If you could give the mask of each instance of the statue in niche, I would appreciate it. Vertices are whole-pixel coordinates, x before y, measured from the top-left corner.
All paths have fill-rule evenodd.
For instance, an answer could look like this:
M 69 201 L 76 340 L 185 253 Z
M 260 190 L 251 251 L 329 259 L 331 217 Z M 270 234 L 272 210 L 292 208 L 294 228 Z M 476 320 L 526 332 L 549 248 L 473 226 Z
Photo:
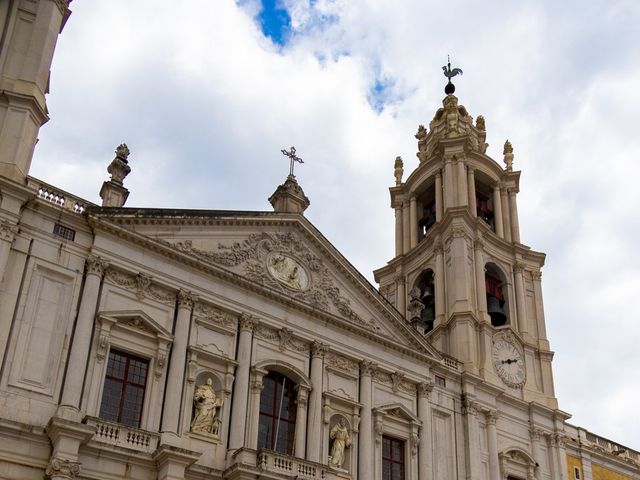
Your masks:
M 193 400 L 195 412 L 191 425 L 191 432 L 205 433 L 218 436 L 220 421 L 218 417 L 219 409 L 223 403 L 223 399 L 218 397 L 213 388 L 213 382 L 211 378 L 208 378 L 205 383 L 199 386 L 195 390 Z
M 330 430 L 331 450 L 329 460 L 329 466 L 339 469 L 342 469 L 345 459 L 345 449 L 351 447 L 351 437 L 346 426 L 346 422 L 344 418 L 340 418 L 337 424 Z

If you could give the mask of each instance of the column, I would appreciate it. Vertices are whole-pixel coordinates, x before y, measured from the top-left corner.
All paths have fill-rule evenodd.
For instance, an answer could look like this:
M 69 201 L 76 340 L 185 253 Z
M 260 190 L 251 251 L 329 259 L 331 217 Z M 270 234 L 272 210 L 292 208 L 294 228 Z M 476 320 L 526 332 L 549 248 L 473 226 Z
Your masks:
M 435 176 L 435 195 L 436 217 L 436 221 L 440 222 L 443 216 L 443 202 L 442 179 L 442 175 L 440 171 L 438 171 Z
M 487 410 L 485 413 L 487 427 L 488 449 L 489 477 L 492 480 L 500 478 L 499 463 L 497 441 L 497 435 L 496 424 L 499 414 L 498 410 Z
M 360 393 L 361 413 L 358 443 L 359 447 L 358 458 L 358 480 L 369 480 L 373 478 L 373 451 L 372 410 L 372 376 L 376 366 L 371 361 L 364 361 L 360 363 Z
M 505 240 L 511 242 L 512 239 L 511 234 L 511 230 L 510 211 L 508 199 L 507 188 L 501 188 L 501 203 L 503 218 L 503 224 L 504 236 Z
M 319 462 L 321 457 L 321 451 L 322 441 L 321 437 L 322 431 L 322 407 L 323 363 L 324 357 L 328 349 L 327 345 L 314 341 L 311 345 L 311 371 L 310 375 L 311 385 L 311 391 L 309 397 L 309 406 L 307 414 L 307 438 L 308 442 L 307 455 L 307 459 L 314 462 Z
M 403 252 L 406 253 L 410 250 L 410 203 L 408 200 L 404 200 L 403 203 Z
M 516 194 L 516 190 L 511 187 L 508 191 L 509 202 L 510 212 L 511 226 L 512 238 L 514 242 L 520 243 L 520 239 L 519 224 L 517 208 Z
M 254 368 L 252 371 L 252 379 L 250 383 L 250 414 L 249 416 L 250 422 L 247 428 L 247 438 L 245 443 L 247 447 L 256 450 L 257 447 L 259 420 L 261 393 L 264 387 L 263 382 L 263 378 L 267 373 L 266 371 Z M 303 417 L 295 417 L 299 419 Z M 296 423 L 296 427 L 300 424 Z
M 554 441 L 556 446 L 558 462 L 559 466 L 559 470 L 561 474 L 558 478 L 561 480 L 567 480 L 568 475 L 567 458 L 566 453 L 565 438 L 562 433 L 557 432 L 554 436 Z
M 7 221 L 0 219 L 0 273 L 1 271 L 0 280 L 0 284 L 3 280 L 3 276 L 6 270 L 6 266 L 13 241 L 18 231 L 18 227 Z
M 518 332 L 519 330 L 525 336 L 528 332 L 525 303 L 525 290 L 523 274 L 524 270 L 524 265 L 520 263 L 516 263 L 513 268 L 515 277 L 515 294 L 516 300 L 517 322 Z
M 433 480 L 432 425 L 431 420 L 430 393 L 435 385 L 431 382 L 422 383 L 417 386 L 418 402 L 418 415 L 422 423 L 420 434 L 418 466 L 419 480 Z
M 477 403 L 465 394 L 463 401 L 462 410 L 465 426 L 467 455 L 469 470 L 467 473 L 468 478 L 476 479 L 480 477 L 480 465 L 479 450 L 480 446 L 478 443 L 479 438 L 478 411 L 478 407 Z
M 503 219 L 501 198 L 499 185 L 495 185 L 493 189 L 494 220 L 495 230 L 496 233 L 499 237 L 504 238 L 504 226 Z
M 415 195 L 411 195 L 410 200 L 410 248 L 414 248 L 418 242 L 418 228 L 417 210 L 416 199 Z
M 468 200 L 469 208 L 472 215 L 475 217 L 477 216 L 477 205 L 475 183 L 475 171 L 473 167 L 469 165 L 467 169 Z
M 395 206 L 395 250 L 396 256 L 400 256 L 404 253 L 403 246 L 403 219 L 402 208 L 401 204 Z
M 236 357 L 238 363 L 233 387 L 232 408 L 232 413 L 230 422 L 229 450 L 235 450 L 244 446 L 248 396 L 249 379 L 251 356 L 251 347 L 253 331 L 255 326 L 255 320 L 249 314 L 242 314 L 239 320 L 239 325 L 240 331 L 239 336 L 238 349 Z
M 397 293 L 396 303 L 397 309 L 404 317 L 406 314 L 406 301 L 407 297 L 406 292 L 404 275 L 400 273 L 396 275 Z
M 458 159 L 457 166 L 457 182 L 458 204 L 459 206 L 463 206 L 468 205 L 468 193 L 466 173 L 465 165 L 463 159 Z
M 534 298 L 536 309 L 537 331 L 537 336 L 539 341 L 546 342 L 545 347 L 549 348 L 547 340 L 546 325 L 545 321 L 542 291 L 541 283 L 542 273 L 539 271 L 532 272 L 534 292 Z
M 306 434 L 306 423 L 304 420 L 307 416 L 307 405 L 309 392 L 308 388 L 303 385 L 297 385 L 297 399 L 296 401 L 297 405 L 296 418 L 301 420 L 296 422 L 295 435 L 294 455 L 299 458 L 305 458 L 305 451 L 307 435 Z
M 476 274 L 476 293 L 478 316 L 481 321 L 488 319 L 485 279 L 485 268 L 483 254 L 483 249 L 484 245 L 482 239 L 475 239 L 474 244 L 475 274 Z
M 540 429 L 533 427 L 530 429 L 530 433 L 532 445 L 532 455 L 534 459 L 539 466 L 536 470 L 536 474 L 535 475 L 537 480 L 541 480 L 542 462 L 540 449 L 541 445 L 540 438 L 543 433 Z
M 445 157 L 444 164 L 445 162 L 444 171 L 444 210 L 445 210 L 454 206 L 454 190 L 453 173 L 452 156 L 447 156 L 449 157 Z
M 442 324 L 445 319 L 445 283 L 444 274 L 445 276 L 443 246 L 440 240 L 434 247 L 434 251 L 436 255 L 435 289 L 435 317 L 434 327 Z
M 178 300 L 177 315 L 174 333 L 174 339 L 171 351 L 171 358 L 168 370 L 165 391 L 165 396 L 162 417 L 162 432 L 166 432 L 178 435 L 178 423 L 180 415 L 181 395 L 183 391 L 186 356 L 192 308 L 194 303 L 194 297 L 189 291 L 183 290 L 178 291 Z
M 79 421 L 78 416 L 86 365 L 89 354 L 92 332 L 102 277 L 108 264 L 101 258 L 92 254 L 86 259 L 86 278 L 77 318 L 73 340 L 67 366 L 67 371 L 64 384 L 64 389 L 60 403 L 58 415 Z

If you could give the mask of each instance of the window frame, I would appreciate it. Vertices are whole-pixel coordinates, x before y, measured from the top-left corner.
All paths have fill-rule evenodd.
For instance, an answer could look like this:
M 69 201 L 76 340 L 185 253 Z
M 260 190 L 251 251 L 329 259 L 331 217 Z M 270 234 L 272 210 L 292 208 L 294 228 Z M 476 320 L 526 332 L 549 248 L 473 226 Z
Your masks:
M 270 450 L 279 453 L 290 455 L 294 455 L 295 449 L 295 442 L 297 414 L 297 409 L 296 402 L 297 398 L 296 387 L 297 383 L 289 377 L 277 371 L 271 370 L 261 379 L 264 387 L 260 395 L 260 399 L 258 411 L 258 429 L 257 448 Z M 289 405 L 287 418 L 283 418 L 280 411 L 279 419 L 277 410 L 282 393 L 282 386 L 284 384 L 286 393 L 288 390 Z M 272 400 L 273 406 L 271 413 L 263 409 L 263 397 L 269 393 L 265 380 L 269 380 L 274 381 L 273 396 Z M 265 445 L 261 445 L 261 434 L 263 418 L 269 418 L 271 423 L 270 427 L 270 438 Z M 281 437 L 282 433 L 279 427 L 283 423 L 287 424 L 287 430 L 286 437 Z M 286 440 L 285 445 L 283 450 L 277 448 L 284 440 Z M 290 386 L 286 385 L 288 380 Z M 282 379 L 282 383 L 277 382 Z
M 382 438 L 381 459 L 382 457 L 382 480 L 406 480 L 406 472 L 407 468 L 406 461 L 406 441 L 383 433 Z M 400 465 L 400 478 L 393 478 L 393 465 Z M 396 460 L 393 454 L 394 448 L 394 444 L 399 444 L 400 459 Z M 390 477 L 385 479 L 385 463 L 389 463 L 390 469 L 389 467 Z M 390 456 L 385 458 L 385 443 L 389 442 L 389 448 Z
M 149 359 L 121 350 L 112 348 L 109 351 L 107 359 L 99 410 L 98 417 L 103 420 L 121 424 L 134 428 L 141 428 L 147 393 L 148 383 L 151 363 Z M 105 397 L 105 391 L 104 386 L 108 379 L 120 383 L 121 386 L 116 418 L 106 418 L 103 414 L 103 409 Z M 128 386 L 135 388 L 142 389 L 142 395 L 138 401 L 138 405 L 139 411 L 136 425 L 123 422 L 122 418 L 124 410 L 125 396 Z M 136 361 L 144 363 L 146 367 L 143 384 L 135 383 L 128 380 L 129 368 L 132 361 Z M 126 361 L 122 378 L 117 377 L 109 374 L 109 370 L 112 354 L 124 357 Z

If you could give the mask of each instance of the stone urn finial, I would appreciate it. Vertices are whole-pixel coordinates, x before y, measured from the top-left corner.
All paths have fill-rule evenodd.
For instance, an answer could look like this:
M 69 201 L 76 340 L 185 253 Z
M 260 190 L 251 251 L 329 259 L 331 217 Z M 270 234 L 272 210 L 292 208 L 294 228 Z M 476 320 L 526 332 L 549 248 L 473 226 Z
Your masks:
M 506 140 L 504 146 L 503 152 L 504 158 L 504 162 L 506 166 L 506 170 L 510 173 L 513 169 L 513 161 L 514 157 L 513 152 L 513 148 L 511 142 L 508 140 Z
M 401 157 L 397 156 L 394 163 L 394 177 L 395 175 L 396 186 L 400 186 L 402 183 L 402 177 L 404 172 L 403 167 L 403 161 Z
M 111 176 L 110 180 L 104 182 L 100 191 L 100 195 L 103 200 L 102 207 L 123 207 L 130 192 L 123 186 L 123 179 L 131 172 L 131 168 L 128 164 L 128 158 L 130 151 L 126 144 L 122 143 L 116 148 L 115 152 L 116 156 L 107 167 L 107 171 Z

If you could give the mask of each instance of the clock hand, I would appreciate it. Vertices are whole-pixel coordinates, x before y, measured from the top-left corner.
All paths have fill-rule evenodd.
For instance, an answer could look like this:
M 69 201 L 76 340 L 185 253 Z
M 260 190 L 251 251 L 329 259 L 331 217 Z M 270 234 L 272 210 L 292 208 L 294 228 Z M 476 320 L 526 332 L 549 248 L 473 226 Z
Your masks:
M 508 360 L 503 360 L 502 359 L 501 364 L 507 364 L 509 365 L 513 363 L 517 363 L 518 359 L 506 359 Z

